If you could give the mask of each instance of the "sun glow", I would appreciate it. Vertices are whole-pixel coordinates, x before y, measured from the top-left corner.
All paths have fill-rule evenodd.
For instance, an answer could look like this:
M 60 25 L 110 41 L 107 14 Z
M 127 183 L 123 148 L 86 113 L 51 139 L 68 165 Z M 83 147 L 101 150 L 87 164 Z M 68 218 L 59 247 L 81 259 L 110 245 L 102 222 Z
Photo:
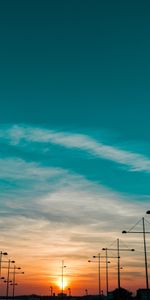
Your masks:
M 57 285 L 61 290 L 62 288 L 65 289 L 68 285 L 68 281 L 65 277 L 63 280 L 63 286 L 62 283 L 62 279 L 60 278 L 59 280 L 58 278 Z

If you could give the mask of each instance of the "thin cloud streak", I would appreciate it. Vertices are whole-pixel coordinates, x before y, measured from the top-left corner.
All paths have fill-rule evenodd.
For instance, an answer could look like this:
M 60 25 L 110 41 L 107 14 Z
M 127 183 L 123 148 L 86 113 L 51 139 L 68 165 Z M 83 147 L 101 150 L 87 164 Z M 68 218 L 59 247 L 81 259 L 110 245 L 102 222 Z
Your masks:
M 22 126 L 11 126 L 13 127 L 6 128 L 0 131 L 0 137 L 9 140 L 10 143 L 14 145 L 18 145 L 23 142 L 22 147 L 26 143 L 34 143 L 32 142 L 40 143 L 48 143 L 57 145 L 62 146 L 69 149 L 78 149 L 98 158 L 109 160 L 122 165 L 127 166 L 129 170 L 135 172 L 139 171 L 146 172 L 150 172 L 150 159 L 144 155 L 129 151 L 123 150 L 119 148 L 109 145 L 107 145 L 100 141 L 94 139 L 87 135 L 81 134 L 77 134 L 51 130 L 41 128 Z
M 35 268 L 37 268 L 39 276 L 43 278 L 42 271 L 46 272 L 48 277 L 49 269 L 56 275 L 56 266 L 62 258 L 71 259 L 71 266 L 76 267 L 76 255 L 81 254 L 85 254 L 85 258 L 81 257 L 79 260 L 80 269 L 83 262 L 87 265 L 87 256 L 90 258 L 94 254 L 98 253 L 102 247 L 108 245 L 111 241 L 116 239 L 121 232 L 123 224 L 126 228 L 131 226 L 137 219 L 141 217 L 141 211 L 148 209 L 148 203 L 130 202 L 119 193 L 107 189 L 99 184 L 93 183 L 82 176 L 66 170 L 41 166 L 39 163 L 31 163 L 20 159 L 11 158 L 0 160 L 1 175 L 1 179 L 5 181 L 9 180 L 13 187 L 13 191 L 3 191 L 3 201 L 1 201 L 0 221 L 1 231 L 1 242 L 3 246 L 12 256 L 17 258 L 25 267 L 24 271 L 36 281 Z M 141 264 L 143 258 L 140 253 L 134 253 Z M 38 260 L 39 253 L 46 260 Z M 129 257 L 128 264 L 133 263 Z M 56 257 L 56 248 L 59 255 Z M 11 165 L 11 173 L 8 172 Z M 139 244 L 142 243 L 139 236 Z M 32 264 L 35 270 L 31 269 Z M 86 266 L 87 270 L 91 266 Z

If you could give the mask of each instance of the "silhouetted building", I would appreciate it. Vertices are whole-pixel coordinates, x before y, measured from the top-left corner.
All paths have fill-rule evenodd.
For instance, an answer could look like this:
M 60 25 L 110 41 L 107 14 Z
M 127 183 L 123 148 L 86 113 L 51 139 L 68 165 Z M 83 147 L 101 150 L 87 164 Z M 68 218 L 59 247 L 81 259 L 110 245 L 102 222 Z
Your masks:
M 107 299 L 118 300 L 131 300 L 132 298 L 132 293 L 126 290 L 127 289 L 119 288 L 121 289 L 116 289 L 113 291 L 108 293 L 108 295 Z
M 65 293 L 60 293 L 59 292 L 58 297 L 63 298 L 67 297 L 67 294 Z
M 150 300 L 150 289 L 140 289 L 138 290 L 137 291 L 137 300 Z

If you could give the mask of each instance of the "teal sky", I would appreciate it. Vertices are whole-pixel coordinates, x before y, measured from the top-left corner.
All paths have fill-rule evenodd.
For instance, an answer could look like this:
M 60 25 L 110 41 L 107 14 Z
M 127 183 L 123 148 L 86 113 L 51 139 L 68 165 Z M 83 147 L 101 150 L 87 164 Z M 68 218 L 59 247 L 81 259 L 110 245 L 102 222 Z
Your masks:
M 18 234 L 17 244 L 18 256 L 20 255 L 20 248 L 29 247 L 33 248 L 32 242 L 25 245 L 20 242 L 24 238 L 26 227 L 20 235 L 21 224 L 35 220 L 35 225 L 31 224 L 29 231 L 38 244 L 36 223 L 41 223 L 40 232 L 45 224 L 48 232 L 57 232 L 59 241 L 58 223 L 68 229 L 68 222 L 70 227 L 66 233 L 66 241 L 75 242 L 78 235 L 76 226 L 82 225 L 83 250 L 86 243 L 87 226 L 98 237 L 103 232 L 108 232 L 108 241 L 120 233 L 124 224 L 130 225 L 144 214 L 149 207 L 150 193 L 150 124 L 149 120 L 150 106 L 150 2 L 146 0 L 107 1 L 95 0 L 35 0 L 18 1 L 5 0 L 0 5 L 0 35 L 1 39 L 0 56 L 0 147 L 1 151 L 0 160 L 0 213 L 2 220 L 3 233 L 1 242 L 15 255 L 16 244 L 11 238 L 12 230 Z M 58 242 L 60 257 L 67 256 L 70 250 L 63 250 L 62 244 Z M 6 222 L 9 218 L 10 226 L 10 242 L 6 241 Z M 100 245 L 96 245 L 91 251 L 98 251 L 96 247 L 102 248 L 107 241 L 102 236 Z M 77 251 L 76 246 L 72 255 L 77 258 Z M 47 245 L 46 237 L 43 237 L 43 245 Z M 85 219 L 88 213 L 90 222 Z M 46 255 L 42 247 L 41 252 Z M 51 245 L 55 248 L 55 243 Z
M 64 1 L 59 0 L 53 1 L 18 1 L 6 1 L 1 4 L 0 28 L 1 32 L 1 96 L 2 101 L 0 118 L 2 122 L 44 123 L 50 126 L 90 128 L 114 130 L 122 134 L 125 139 L 146 139 L 149 135 L 149 76 L 150 64 L 149 49 L 150 45 L 149 38 L 150 29 L 149 14 L 150 4 L 146 1 L 100 1 L 94 0 L 91 4 L 91 1 Z

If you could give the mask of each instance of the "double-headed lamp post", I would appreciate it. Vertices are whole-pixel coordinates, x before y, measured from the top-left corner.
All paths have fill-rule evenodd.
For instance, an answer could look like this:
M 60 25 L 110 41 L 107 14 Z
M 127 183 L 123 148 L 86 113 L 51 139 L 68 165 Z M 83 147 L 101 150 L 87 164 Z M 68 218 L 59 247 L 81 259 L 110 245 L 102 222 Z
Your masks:
M 146 241 L 146 233 L 150 233 L 150 232 L 146 232 L 145 229 L 145 219 L 143 216 L 142 219 L 140 221 L 142 220 L 142 229 L 144 230 L 140 231 L 134 231 L 128 230 L 130 231 L 123 230 L 122 233 L 125 234 L 131 233 L 136 234 L 141 233 L 139 234 L 143 234 L 143 238 L 144 250 L 145 266 L 145 274 L 146 284 L 146 288 L 149 289 L 149 285 L 148 272 L 147 257 Z M 150 211 L 147 211 L 147 214 L 150 214 Z M 135 224 L 134 228 L 136 226 Z
M 93 256 L 94 259 L 97 258 L 99 259 L 96 261 L 92 260 L 88 260 L 89 264 L 91 262 L 96 262 L 94 263 L 98 262 L 98 295 L 101 296 L 101 258 L 105 258 L 105 256 L 102 256 L 99 252 L 97 255 Z M 108 263 L 110 263 L 109 261 Z
M 133 251 L 131 252 L 135 251 L 135 249 L 121 248 L 120 247 L 120 242 L 119 244 L 120 240 L 118 238 L 117 240 L 117 247 L 115 248 L 107 248 L 107 252 L 108 250 L 113 251 L 117 251 L 117 255 L 116 257 L 118 261 L 118 273 L 117 271 L 118 275 L 118 289 L 119 291 L 121 286 L 120 283 L 120 251 L 126 251 L 124 252 L 129 251 Z
M 108 297 L 108 288 L 109 290 L 108 283 L 108 262 L 109 264 L 108 259 L 108 249 L 106 248 L 102 248 L 103 251 L 105 251 L 106 267 L 106 294 Z
M 64 260 L 62 260 L 62 295 L 63 297 L 64 289 L 64 268 L 66 268 L 66 265 L 64 265 Z
M 16 262 L 14 261 L 9 259 L 8 262 L 8 268 L 7 275 L 7 279 L 6 284 L 7 282 L 6 289 L 6 297 L 8 300 L 9 289 L 9 285 L 10 281 L 9 278 L 10 274 L 11 262 L 13 264 Z
M 101 256 L 99 252 L 98 255 L 94 255 L 93 258 L 97 258 L 98 260 L 98 287 L 99 297 L 101 294 L 101 274 L 100 270 L 101 264 L 100 266 L 101 259 L 100 261 Z
M 24 272 L 20 272 L 17 270 L 21 270 L 21 267 L 16 267 L 16 265 L 14 265 L 13 272 L 13 280 L 11 285 L 13 286 L 13 292 L 12 295 L 14 300 L 15 292 L 15 286 L 17 285 L 16 280 L 16 274 L 24 274 Z
M 9 253 L 5 252 L 0 251 L 0 279 L 1 277 L 2 262 L 2 258 L 3 256 L 7 256 L 8 254 Z

